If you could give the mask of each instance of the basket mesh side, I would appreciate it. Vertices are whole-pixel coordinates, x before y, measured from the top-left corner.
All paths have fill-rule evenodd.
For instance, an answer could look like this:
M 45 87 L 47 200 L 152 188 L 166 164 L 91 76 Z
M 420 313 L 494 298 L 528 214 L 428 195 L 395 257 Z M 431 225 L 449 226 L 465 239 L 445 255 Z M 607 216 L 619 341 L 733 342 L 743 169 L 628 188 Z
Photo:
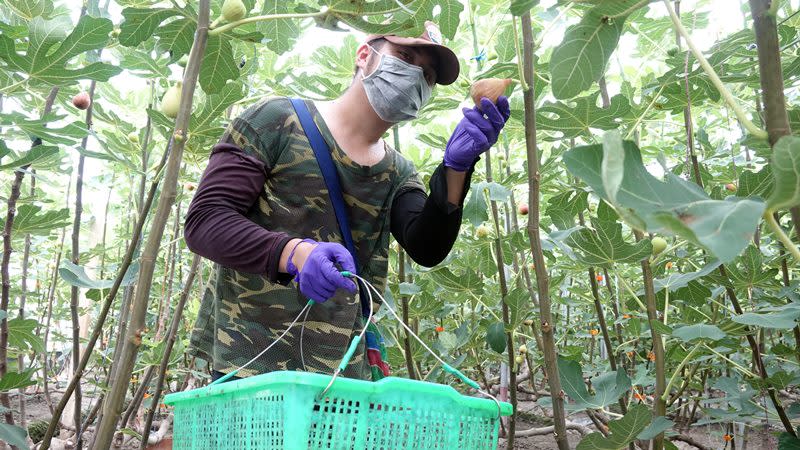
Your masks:
M 335 397 L 331 397 L 315 403 L 309 435 L 309 449 L 320 450 L 356 450 L 354 439 L 358 432 L 357 420 L 361 412 L 361 401 Z
M 499 420 L 495 418 L 491 418 L 468 416 L 462 416 L 460 424 L 459 443 L 458 448 L 476 450 L 495 450 L 497 446 L 498 436 Z
M 259 449 L 283 449 L 283 396 L 264 392 L 248 398 L 240 397 L 232 397 L 222 400 L 176 404 L 175 411 L 173 449 L 178 450 Z
M 370 404 L 366 421 L 368 425 L 366 441 L 366 449 L 374 450 L 495 450 L 497 441 L 496 429 L 496 420 L 489 418 L 471 417 L 468 410 L 459 408 L 444 409 L 434 403 L 427 406 L 416 397 L 416 406 L 389 404 Z M 454 428 L 459 429 L 457 435 L 452 432 Z

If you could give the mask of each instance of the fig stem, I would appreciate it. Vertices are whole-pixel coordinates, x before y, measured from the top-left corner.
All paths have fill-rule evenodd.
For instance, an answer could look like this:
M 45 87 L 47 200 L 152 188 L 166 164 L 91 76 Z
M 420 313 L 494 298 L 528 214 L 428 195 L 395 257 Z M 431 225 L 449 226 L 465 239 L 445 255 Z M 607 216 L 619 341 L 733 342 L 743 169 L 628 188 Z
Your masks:
M 676 31 L 683 38 L 704 71 L 710 79 L 725 101 L 731 108 L 734 112 L 737 118 L 749 133 L 755 137 L 763 140 L 767 140 L 767 132 L 761 129 L 751 121 L 747 114 L 723 83 L 716 72 L 696 45 L 678 17 L 669 0 L 662 0 L 667 9 Z
M 794 257 L 797 263 L 800 263 L 800 250 L 785 233 L 775 218 L 772 211 L 768 210 L 763 215 L 763 217 L 769 227 L 776 235 L 785 247 Z
M 225 32 L 242 25 L 253 22 L 282 19 L 287 19 L 310 18 L 323 16 L 326 12 L 317 12 L 313 13 L 278 14 L 272 14 L 247 17 L 238 21 L 232 22 L 209 31 L 208 33 L 211 37 Z
M 513 21 L 512 25 L 514 37 L 515 50 L 517 58 L 518 77 L 520 81 L 520 85 L 523 91 L 524 92 L 528 91 L 529 87 L 525 79 L 523 72 L 523 60 L 522 55 L 520 49 L 517 26 L 517 16 L 512 16 Z

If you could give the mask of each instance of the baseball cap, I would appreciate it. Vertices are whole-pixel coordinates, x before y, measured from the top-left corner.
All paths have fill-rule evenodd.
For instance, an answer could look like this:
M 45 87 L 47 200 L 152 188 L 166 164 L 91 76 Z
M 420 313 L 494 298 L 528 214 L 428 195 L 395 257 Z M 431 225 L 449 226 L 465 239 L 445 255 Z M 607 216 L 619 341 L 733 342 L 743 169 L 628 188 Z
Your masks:
M 460 70 L 460 64 L 458 59 L 454 52 L 448 47 L 443 44 L 441 33 L 437 25 L 430 21 L 425 21 L 425 30 L 421 36 L 416 38 L 412 37 L 403 37 L 392 34 L 374 34 L 367 36 L 366 41 L 368 43 L 377 39 L 383 38 L 394 44 L 415 47 L 424 47 L 432 51 L 436 60 L 435 67 L 437 76 L 436 83 L 443 85 L 448 85 L 454 82 L 458 77 Z

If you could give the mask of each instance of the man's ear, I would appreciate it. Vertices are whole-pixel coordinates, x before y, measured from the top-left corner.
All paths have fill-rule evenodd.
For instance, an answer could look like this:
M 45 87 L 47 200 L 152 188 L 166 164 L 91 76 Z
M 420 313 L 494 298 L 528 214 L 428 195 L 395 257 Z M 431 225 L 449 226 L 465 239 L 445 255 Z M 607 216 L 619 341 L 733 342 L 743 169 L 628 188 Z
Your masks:
M 368 60 L 371 52 L 370 47 L 366 44 L 362 44 L 357 48 L 355 58 L 355 63 L 356 67 L 362 70 L 362 72 L 366 71 L 367 64 L 367 60 Z

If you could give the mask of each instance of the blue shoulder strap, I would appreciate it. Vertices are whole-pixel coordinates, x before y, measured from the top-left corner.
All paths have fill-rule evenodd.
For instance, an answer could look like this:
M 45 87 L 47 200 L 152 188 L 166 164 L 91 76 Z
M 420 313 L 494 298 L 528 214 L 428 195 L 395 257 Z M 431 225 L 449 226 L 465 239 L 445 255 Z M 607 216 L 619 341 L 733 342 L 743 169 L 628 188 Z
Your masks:
M 345 246 L 352 256 L 358 273 L 360 273 L 356 252 L 346 212 L 346 208 L 337 172 L 328 146 L 315 123 L 304 101 L 297 98 L 290 98 L 291 102 L 296 112 L 303 129 L 313 150 L 328 190 L 330 198 Z M 362 311 L 365 315 L 369 314 L 369 306 L 365 297 L 361 295 Z

